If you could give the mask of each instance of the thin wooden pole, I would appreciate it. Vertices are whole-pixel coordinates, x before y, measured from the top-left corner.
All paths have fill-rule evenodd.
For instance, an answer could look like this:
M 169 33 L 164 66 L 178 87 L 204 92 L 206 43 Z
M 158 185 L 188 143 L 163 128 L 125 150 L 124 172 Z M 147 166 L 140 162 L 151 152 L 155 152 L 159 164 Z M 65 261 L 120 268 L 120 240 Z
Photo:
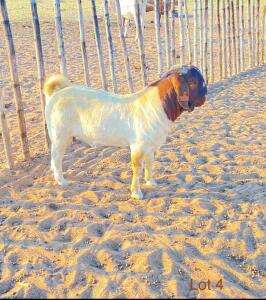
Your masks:
M 227 42 L 227 38 L 226 40 L 227 35 L 227 31 L 226 24 L 227 26 L 226 19 L 226 7 L 225 0 L 223 0 L 222 5 L 223 3 L 223 28 L 222 32 L 223 38 L 222 37 L 223 45 L 222 43 L 223 51 L 222 50 L 223 57 L 223 69 L 224 73 L 223 74 L 224 78 L 227 78 L 228 76 L 228 69 L 227 52 L 228 47 Z
M 236 49 L 237 51 L 236 46 L 236 33 L 235 24 L 235 20 L 234 5 L 233 0 L 231 0 L 231 9 L 232 25 L 232 30 L 233 46 L 233 62 L 234 70 L 234 74 L 237 74 L 237 56 L 236 56 L 237 54 Z
M 252 54 L 253 52 L 252 59 L 252 66 L 254 67 L 256 64 L 256 52 L 255 48 L 256 44 L 256 38 L 255 29 L 256 31 L 255 24 L 255 0 L 252 0 Z
M 227 0 L 227 43 L 228 47 L 227 52 L 227 56 L 229 68 L 229 76 L 233 75 L 232 74 L 232 53 L 231 36 L 231 13 L 230 4 L 230 0 Z
M 128 50 L 125 37 L 124 35 L 124 31 L 122 23 L 121 9 L 119 0 L 116 0 L 116 8 L 118 25 L 120 34 L 120 38 L 122 46 L 124 59 L 127 76 L 128 83 L 130 92 L 134 92 L 134 89 L 132 75 L 131 73 L 129 59 Z
M 162 46 L 160 30 L 160 4 L 159 0 L 154 0 L 155 13 L 154 14 L 155 20 L 156 38 L 157 47 L 158 59 L 158 70 L 159 76 L 160 78 L 163 72 L 163 61 L 162 50 Z
M 237 73 L 239 73 L 241 69 L 241 65 L 240 48 L 240 0 L 236 0 L 236 28 L 237 40 L 236 38 L 237 46 Z
M 85 28 L 84 23 L 84 19 L 82 5 L 82 0 L 77 0 L 78 9 L 79 17 L 79 24 L 80 34 L 81 48 L 83 60 L 84 74 L 85 81 L 88 87 L 90 85 L 89 70 L 88 59 L 86 43 Z
M 241 3 L 241 35 L 241 42 L 240 46 L 241 50 L 240 49 L 241 55 L 241 71 L 244 71 L 245 67 L 245 47 L 244 43 L 245 33 L 245 25 L 244 8 L 244 0 L 242 0 Z
M 144 36 L 145 19 L 146 9 L 147 0 L 141 0 L 142 4 L 142 6 L 140 3 L 140 8 L 141 18 L 142 32 Z
M 203 38 L 202 42 L 203 48 L 203 73 L 205 76 L 206 78 L 205 69 L 205 39 L 206 41 L 205 36 L 206 32 L 205 21 L 205 8 L 206 0 L 203 0 L 203 19 L 202 28 Z
M 183 12 L 183 0 L 179 0 L 179 12 L 180 30 L 180 43 L 181 53 L 180 57 L 181 61 L 180 60 L 181 66 L 183 65 L 185 60 L 184 37 L 184 29 Z
M 213 82 L 214 80 L 214 48 L 213 44 L 214 38 L 213 31 L 214 33 L 214 4 L 212 0 L 210 2 L 211 19 L 210 32 L 210 57 L 211 55 L 210 64 L 210 81 Z
M 5 33 L 7 44 L 8 44 L 9 58 L 10 71 L 12 78 L 15 96 L 16 111 L 18 118 L 18 123 L 19 127 L 23 153 L 24 159 L 28 160 L 30 157 L 28 140 L 27 136 L 26 125 L 23 107 L 21 92 L 18 74 L 16 56 L 13 38 L 11 29 L 5 0 L 0 0 L 1 9 L 4 27 L 5 27 Z
M 136 13 L 137 21 L 137 32 L 138 40 L 140 55 L 141 66 L 143 81 L 143 85 L 144 87 L 147 85 L 148 81 L 147 74 L 147 70 L 145 54 L 144 49 L 144 41 L 141 23 L 140 16 L 140 8 L 138 0 L 134 0 L 135 9 Z
M 205 0 L 205 5 L 204 24 L 205 33 L 204 38 L 204 66 L 205 72 L 204 70 L 206 82 L 207 84 L 209 80 L 208 67 L 208 0 Z
M 104 62 L 102 46 L 99 28 L 98 17 L 97 18 L 96 5 L 95 0 L 91 0 L 94 27 L 96 43 L 97 45 L 97 50 L 99 62 L 100 69 L 102 82 L 102 85 L 105 90 L 108 90 L 108 85 L 106 75 L 105 65 Z
M 6 158 L 7 165 L 9 169 L 12 169 L 14 165 L 13 157 L 12 153 L 12 149 L 10 140 L 10 136 L 7 124 L 4 107 L 2 95 L 2 91 L 0 88 L 0 117 L 1 129 L 4 147 Z
M 248 39 L 249 45 L 249 68 L 253 67 L 252 66 L 252 42 L 251 25 L 251 14 L 252 16 L 251 7 L 251 0 L 248 0 L 247 12 L 248 16 L 248 35 L 249 41 Z
M 194 0 L 194 63 L 197 67 L 199 63 L 198 54 L 198 0 Z
M 199 44 L 200 48 L 200 68 L 203 73 L 203 5 L 202 1 L 204 0 L 199 0 L 200 8 L 200 18 L 199 22 L 200 38 Z
M 113 84 L 113 91 L 114 93 L 118 93 L 117 80 L 115 72 L 115 59 L 114 54 L 115 56 L 113 42 L 112 38 L 111 27 L 111 25 L 109 12 L 108 5 L 108 0 L 104 0 L 105 19 L 106 23 L 106 28 L 108 40 L 109 55 L 110 59 L 110 64 L 111 76 Z
M 188 47 L 189 59 L 189 64 L 192 65 L 193 56 L 192 51 L 191 43 L 190 28 L 189 17 L 188 13 L 187 0 L 183 0 L 185 11 L 186 26 L 187 34 Z
M 217 25 L 218 43 L 218 54 L 219 76 L 219 80 L 222 80 L 222 70 L 223 72 L 222 63 L 222 47 L 221 32 L 221 28 L 220 11 L 220 0 L 217 0 L 217 19 Z
M 170 69 L 171 63 L 171 57 L 170 34 L 169 17 L 169 0 L 164 0 L 164 7 L 165 25 L 165 31 L 166 41 L 165 45 L 166 49 L 166 56 L 167 68 Z
M 257 6 L 256 23 L 256 36 L 257 34 L 256 39 L 256 59 L 257 57 L 256 64 L 259 65 L 260 63 L 260 0 L 257 0 Z
M 171 31 L 172 35 L 171 40 L 171 50 L 172 64 L 175 65 L 176 63 L 176 39 L 175 34 L 176 36 L 175 25 L 175 0 L 171 0 Z
M 261 63 L 263 64 L 265 61 L 266 43 L 266 39 L 265 36 L 266 32 L 265 28 L 266 22 L 266 5 L 264 5 L 262 16 L 262 36 L 261 45 L 262 49 L 261 50 Z
M 60 70 L 66 77 L 67 75 L 67 70 L 65 52 L 64 41 L 63 30 L 61 14 L 60 0 L 55 0 L 54 5 L 55 3 L 55 16 L 56 32 L 58 47 L 60 62 Z
M 45 119 L 45 96 L 43 90 L 44 83 L 45 77 L 44 61 L 43 57 L 42 44 L 41 37 L 39 20 L 37 6 L 36 0 L 31 0 L 31 6 L 33 22 L 34 31 L 35 43 L 36 53 L 39 82 L 40 94 L 42 112 L 43 120 L 43 125 L 45 140 L 46 149 L 49 149 L 50 145 L 49 135 L 48 134 L 47 125 Z

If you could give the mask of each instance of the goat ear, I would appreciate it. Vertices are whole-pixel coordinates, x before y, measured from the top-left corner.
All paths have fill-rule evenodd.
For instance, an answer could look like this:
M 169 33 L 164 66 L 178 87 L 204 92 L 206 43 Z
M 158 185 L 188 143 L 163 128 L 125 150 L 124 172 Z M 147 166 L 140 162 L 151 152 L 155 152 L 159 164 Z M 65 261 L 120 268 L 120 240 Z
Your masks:
M 181 106 L 182 107 L 186 110 L 190 111 L 189 104 L 189 87 L 185 79 L 182 78 L 184 77 L 180 77 L 181 85 L 179 91 L 178 101 Z
M 173 85 L 177 95 L 177 98 L 178 102 L 183 109 L 190 111 L 189 104 L 189 87 L 186 81 L 183 77 L 184 76 L 176 75 L 175 75 L 170 77 L 170 79 Z

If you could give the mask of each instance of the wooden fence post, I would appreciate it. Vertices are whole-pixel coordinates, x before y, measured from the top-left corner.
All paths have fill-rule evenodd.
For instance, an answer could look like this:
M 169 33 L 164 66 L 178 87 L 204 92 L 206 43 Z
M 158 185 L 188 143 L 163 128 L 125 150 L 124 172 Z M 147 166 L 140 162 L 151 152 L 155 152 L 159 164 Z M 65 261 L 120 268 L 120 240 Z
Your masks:
M 117 18 L 120 35 L 121 42 L 122 46 L 124 59 L 127 75 L 128 82 L 129 86 L 129 89 L 131 93 L 135 91 L 134 90 L 132 76 L 130 68 L 128 51 L 125 38 L 124 33 L 122 22 L 121 9 L 119 0 L 116 0 L 116 6 Z
M 194 0 L 194 63 L 197 67 L 199 63 L 198 54 L 198 0 Z
M 142 32 L 143 36 L 144 34 L 145 20 L 146 8 L 147 0 L 141 0 L 142 4 L 141 6 L 140 4 L 140 16 L 142 16 L 141 18 Z
M 214 80 L 214 49 L 213 42 L 214 38 L 213 34 L 214 28 L 214 5 L 212 0 L 210 2 L 211 19 L 210 34 L 210 57 L 211 55 L 210 64 L 210 81 L 213 82 Z
M 92 9 L 94 26 L 95 36 L 96 40 L 98 57 L 99 61 L 101 76 L 103 88 L 106 90 L 108 90 L 108 85 L 106 76 L 106 72 L 104 62 L 102 46 L 99 28 L 98 17 L 97 18 L 96 5 L 95 0 L 91 0 Z
M 199 22 L 200 38 L 199 44 L 200 50 L 200 68 L 203 74 L 203 67 L 204 69 L 203 64 L 203 5 L 202 1 L 204 0 L 199 0 L 200 8 L 200 15 Z
M 115 73 L 115 67 L 114 63 L 115 63 L 114 53 L 114 49 L 111 31 L 111 25 L 109 13 L 108 4 L 108 0 L 104 0 L 105 19 L 106 23 L 106 27 L 108 42 L 109 54 L 110 62 L 111 76 L 113 84 L 113 91 L 116 95 L 118 93 L 117 80 Z
M 0 0 L 1 9 L 4 27 L 5 27 L 5 34 L 9 52 L 9 57 L 10 71 L 12 78 L 15 96 L 16 108 L 18 119 L 18 123 L 20 132 L 20 136 L 22 145 L 24 159 L 28 160 L 30 157 L 28 140 L 27 136 L 25 119 L 22 100 L 21 92 L 18 74 L 17 67 L 16 55 L 15 50 L 10 24 L 5 0 Z
M 7 164 L 9 169 L 12 169 L 14 165 L 13 157 L 12 153 L 12 149 L 10 140 L 10 136 L 7 124 L 6 119 L 3 101 L 2 96 L 2 90 L 0 86 L 0 116 L 1 130 L 3 141 L 6 158 Z
M 82 0 L 77 0 L 79 17 L 79 21 L 80 37 L 82 54 L 83 60 L 84 74 L 86 85 L 89 86 L 90 84 L 89 74 L 88 57 L 87 52 L 86 41 L 85 30 L 83 13 L 82 4 Z
M 171 31 L 172 35 L 171 40 L 171 50 L 172 64 L 175 65 L 176 63 L 176 47 L 175 26 L 175 0 L 171 0 Z
M 181 56 L 180 54 L 181 62 L 181 67 L 184 63 L 185 59 L 185 55 L 184 40 L 184 29 L 183 12 L 183 0 L 179 0 L 179 4 L 178 2 L 179 8 L 179 13 L 180 29 L 180 40 Z
M 237 74 L 237 65 L 236 48 L 236 33 L 235 24 L 235 20 L 234 5 L 233 0 L 231 0 L 231 9 L 232 25 L 232 31 L 233 47 L 233 62 L 234 70 L 234 74 Z
M 252 15 L 251 8 L 251 0 L 248 0 L 247 10 L 248 18 L 248 35 L 249 41 L 248 39 L 249 49 L 249 68 L 253 67 L 252 66 L 252 43 L 251 26 L 251 13 Z
M 189 65 L 192 65 L 193 56 L 192 51 L 191 42 L 190 31 L 190 27 L 188 11 L 187 4 L 187 0 L 184 0 L 185 14 L 186 23 L 187 35 L 188 46 L 189 58 Z
M 222 49 L 221 32 L 221 28 L 220 11 L 220 0 L 217 0 L 217 4 L 216 2 L 217 8 L 216 6 L 217 12 L 217 23 L 218 41 L 218 53 L 219 75 L 219 80 L 222 80 Z
M 231 13 L 230 4 L 230 0 L 227 0 L 227 43 L 228 47 L 227 52 L 227 57 L 229 68 L 229 76 L 233 75 L 232 74 L 232 53 L 231 36 Z
M 255 0 L 252 0 L 252 54 L 252 66 L 255 67 L 256 63 L 256 55 L 257 55 L 255 47 L 256 47 L 256 31 L 255 33 L 256 27 L 256 19 L 255 21 L 256 15 Z
M 154 14 L 155 22 L 156 38 L 158 57 L 158 74 L 160 78 L 163 72 L 163 61 L 162 50 L 162 46 L 160 30 L 160 4 L 159 0 L 154 0 Z
M 63 30 L 61 14 L 60 0 L 55 0 L 54 5 L 55 3 L 55 15 L 56 33 L 58 46 L 60 62 L 60 70 L 66 77 L 67 75 L 67 71 L 65 54 L 64 39 L 63 34 Z
M 170 69 L 171 63 L 171 52 L 170 35 L 169 18 L 169 0 L 164 0 L 164 7 L 165 25 L 165 31 L 166 41 L 165 45 L 167 66 L 167 69 Z
M 260 63 L 260 0 L 257 0 L 257 6 L 256 23 L 256 59 L 257 57 L 256 64 L 259 65 Z M 265 39 L 265 36 L 264 37 Z
M 205 31 L 204 40 L 204 70 L 206 82 L 207 84 L 209 80 L 208 71 L 208 0 L 205 0 L 205 3 L 204 24 L 205 22 L 204 27 Z
M 266 42 L 266 38 L 265 37 L 266 31 L 265 27 L 266 23 L 266 6 L 265 4 L 263 9 L 262 16 L 262 35 L 261 48 L 262 46 L 261 53 L 261 63 L 263 64 L 265 61 Z
M 236 30 L 237 40 L 236 38 L 237 44 L 237 75 L 240 72 L 241 68 L 240 69 L 241 64 L 240 51 L 240 6 L 239 4 L 240 0 L 237 0 L 236 3 Z
M 147 84 L 148 82 L 147 74 L 147 70 L 145 54 L 144 49 L 144 42 L 142 29 L 140 17 L 140 8 L 138 0 L 134 0 L 135 9 L 136 13 L 137 21 L 137 29 L 136 27 L 137 32 L 139 47 L 140 53 L 141 67 L 143 79 L 143 84 L 144 88 Z
M 244 43 L 245 31 L 245 25 L 244 8 L 244 0 L 242 0 L 241 3 L 241 41 L 240 45 L 241 59 L 241 71 L 244 71 L 245 67 L 245 47 Z
M 222 40 L 223 42 L 222 46 L 223 48 L 222 55 L 223 53 L 223 64 L 224 78 L 227 78 L 228 76 L 228 71 L 227 50 L 228 48 L 226 36 L 227 31 L 226 24 L 226 7 L 225 0 L 223 0 L 223 28 L 222 26 L 223 30 L 222 32 L 223 36 Z
M 39 81 L 40 95 L 42 112 L 43 122 L 43 126 L 45 139 L 46 149 L 49 149 L 50 145 L 50 142 L 45 119 L 45 96 L 43 90 L 44 83 L 45 77 L 45 73 L 43 56 L 42 45 L 41 37 L 39 20 L 37 6 L 36 0 L 31 0 L 31 6 L 33 22 L 34 31 L 35 43 L 36 52 L 37 64 Z

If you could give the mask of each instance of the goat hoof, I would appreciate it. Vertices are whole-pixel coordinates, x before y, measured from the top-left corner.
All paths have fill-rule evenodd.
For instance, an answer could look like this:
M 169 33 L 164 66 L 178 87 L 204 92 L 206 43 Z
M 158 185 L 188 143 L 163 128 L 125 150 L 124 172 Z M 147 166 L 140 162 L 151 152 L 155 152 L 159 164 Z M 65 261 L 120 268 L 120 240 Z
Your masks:
M 154 186 L 152 187 L 157 186 L 157 184 L 155 180 L 153 179 L 146 181 L 146 186 Z
M 62 187 L 64 188 L 68 187 L 69 184 L 68 183 L 65 179 L 58 181 L 58 184 Z
M 131 197 L 131 198 L 139 200 L 142 200 L 143 199 L 143 195 L 141 191 L 137 192 L 132 192 Z

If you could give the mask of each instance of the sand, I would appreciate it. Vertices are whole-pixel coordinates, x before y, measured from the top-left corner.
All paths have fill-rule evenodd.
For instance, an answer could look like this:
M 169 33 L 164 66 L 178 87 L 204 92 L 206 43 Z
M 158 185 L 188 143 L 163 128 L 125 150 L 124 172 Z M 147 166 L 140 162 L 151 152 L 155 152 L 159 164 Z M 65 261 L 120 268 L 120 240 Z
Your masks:
M 56 184 L 51 173 L 49 163 L 50 156 L 44 149 L 34 49 L 34 44 L 29 42 L 32 31 L 31 24 L 19 23 L 14 24 L 19 61 L 20 75 L 32 156 L 32 161 L 23 162 L 18 137 L 11 83 L 8 74 L 8 63 L 3 60 L 1 81 L 17 166 L 11 171 L 5 168 L 3 147 L 1 143 L 0 196 L 0 298 L 14 297 L 41 298 L 51 297 L 96 298 L 143 298 L 181 297 L 204 298 L 208 297 L 223 298 L 236 297 L 253 298 L 266 296 L 266 181 L 265 160 L 266 138 L 266 66 L 247 71 L 228 80 L 210 85 L 207 104 L 190 114 L 184 113 L 176 122 L 175 128 L 157 154 L 153 172 L 159 185 L 155 188 L 142 187 L 145 199 L 141 200 L 130 199 L 130 187 L 131 177 L 129 148 L 102 147 L 92 148 L 76 140 L 68 149 L 64 159 L 65 178 L 70 182 L 69 188 L 63 189 Z M 76 24 L 69 23 L 66 32 L 67 59 L 74 63 L 68 66 L 69 76 L 72 81 L 83 82 L 80 48 L 77 34 L 75 42 L 70 32 L 78 29 Z M 47 74 L 58 70 L 52 22 L 44 21 L 42 25 Z M 156 50 L 151 40 L 148 50 L 149 81 L 157 79 Z M 94 62 L 96 51 L 91 44 L 89 54 L 92 86 L 100 86 L 98 67 Z M 120 92 L 128 92 L 122 64 L 116 67 L 121 82 Z M 133 70 L 137 87 L 141 87 L 139 68 L 138 63 Z M 139 55 L 133 46 L 130 54 L 137 60 Z M 134 33 L 132 29 L 129 38 L 134 46 Z M 3 44 L 0 49 L 1 57 L 6 56 Z M 88 40 L 93 37 L 91 32 L 87 32 Z

